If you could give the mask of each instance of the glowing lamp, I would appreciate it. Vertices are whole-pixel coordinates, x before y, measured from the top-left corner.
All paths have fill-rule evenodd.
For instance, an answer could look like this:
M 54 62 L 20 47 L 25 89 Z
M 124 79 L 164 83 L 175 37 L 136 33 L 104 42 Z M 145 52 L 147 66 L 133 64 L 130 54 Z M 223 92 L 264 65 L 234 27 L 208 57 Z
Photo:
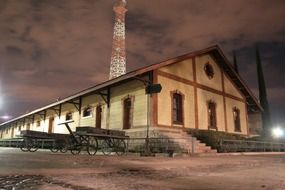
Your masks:
M 272 129 L 272 136 L 276 138 L 281 138 L 279 137 L 283 136 L 284 132 L 280 127 L 276 127 Z

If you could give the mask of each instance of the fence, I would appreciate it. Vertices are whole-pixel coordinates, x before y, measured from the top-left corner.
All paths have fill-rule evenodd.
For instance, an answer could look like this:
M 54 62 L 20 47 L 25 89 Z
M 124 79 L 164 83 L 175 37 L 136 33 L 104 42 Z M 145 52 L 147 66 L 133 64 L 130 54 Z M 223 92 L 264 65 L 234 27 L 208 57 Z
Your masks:
M 149 149 L 151 153 L 167 153 L 171 154 L 175 152 L 180 153 L 184 151 L 179 144 L 180 143 L 174 142 L 178 140 L 182 141 L 186 139 L 180 139 L 160 138 L 149 138 Z M 134 152 L 141 153 L 146 151 L 146 138 L 130 138 L 126 140 L 127 149 L 126 147 L 126 152 Z M 17 138 L 13 139 L 10 139 L 0 140 L 0 147 L 12 147 L 19 148 L 24 139 L 21 138 Z M 39 148 L 51 148 L 52 144 L 55 141 L 51 139 L 37 139 L 37 143 L 39 144 Z M 99 147 L 100 147 L 102 140 L 98 140 Z M 192 150 L 194 151 L 194 146 L 191 146 Z
M 0 147 L 9 147 L 20 148 L 21 144 L 22 146 L 23 138 L 14 138 L 12 139 L 8 139 L 0 140 Z M 49 139 L 39 139 L 37 140 L 39 147 L 39 148 L 46 149 L 46 148 L 49 149 L 52 145 L 54 141 L 55 140 Z
M 220 152 L 284 152 L 285 150 L 285 143 L 272 142 L 266 141 L 256 141 L 236 140 L 221 140 L 220 143 Z

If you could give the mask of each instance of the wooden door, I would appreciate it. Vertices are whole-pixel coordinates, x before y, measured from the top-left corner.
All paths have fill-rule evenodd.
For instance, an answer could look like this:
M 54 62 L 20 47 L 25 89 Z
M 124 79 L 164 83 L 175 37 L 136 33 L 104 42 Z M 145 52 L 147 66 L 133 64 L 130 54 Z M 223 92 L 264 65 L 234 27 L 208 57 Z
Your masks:
M 124 100 L 123 107 L 124 105 L 123 114 L 123 129 L 130 129 L 131 127 L 131 107 L 132 105 L 131 98 L 128 98 Z
M 54 123 L 54 118 L 52 117 L 50 117 L 49 120 L 48 133 L 53 133 Z
M 96 128 L 101 128 L 101 124 L 102 114 L 102 106 L 100 105 L 99 104 L 96 108 Z

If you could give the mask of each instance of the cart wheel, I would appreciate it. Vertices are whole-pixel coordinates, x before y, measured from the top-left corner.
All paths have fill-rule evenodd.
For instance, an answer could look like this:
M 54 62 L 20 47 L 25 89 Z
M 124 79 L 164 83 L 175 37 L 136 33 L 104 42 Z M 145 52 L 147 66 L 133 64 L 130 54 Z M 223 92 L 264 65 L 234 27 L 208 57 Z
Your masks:
M 113 143 L 111 139 L 104 139 L 102 142 L 101 146 L 103 154 L 106 155 L 110 155 L 113 150 Z
M 51 152 L 55 153 L 59 151 L 58 142 L 54 141 L 56 142 L 53 142 L 51 147 L 50 150 Z
M 73 145 L 75 146 L 71 147 L 71 150 L 70 150 L 73 155 L 76 155 L 80 153 L 81 151 L 81 145 Z
M 62 145 L 60 149 L 61 154 L 62 153 L 66 153 L 70 148 L 70 146 L 71 142 L 67 139 L 65 139 L 64 141 L 63 139 Z
M 115 149 L 116 150 L 116 154 L 120 156 L 124 154 L 125 154 L 126 148 L 126 144 L 124 140 L 125 139 L 116 139 L 114 143 Z
M 68 146 L 66 142 L 65 141 L 63 145 L 60 149 L 61 154 L 62 153 L 66 153 L 68 150 Z
M 21 151 L 26 152 L 30 151 L 28 150 L 27 141 L 25 138 L 25 140 L 21 142 L 20 147 Z
M 38 149 L 38 145 L 36 140 L 28 140 L 27 143 L 28 151 L 32 152 L 36 152 Z
M 87 148 L 87 151 L 89 155 L 95 155 L 98 149 L 98 143 L 96 138 L 94 137 L 89 137 Z

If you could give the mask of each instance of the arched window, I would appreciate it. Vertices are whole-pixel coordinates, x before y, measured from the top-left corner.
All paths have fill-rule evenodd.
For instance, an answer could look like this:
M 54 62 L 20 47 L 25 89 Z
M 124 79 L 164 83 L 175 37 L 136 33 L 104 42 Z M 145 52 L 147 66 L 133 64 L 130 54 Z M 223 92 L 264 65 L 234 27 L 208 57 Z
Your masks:
M 208 63 L 206 63 L 204 67 L 204 70 L 209 79 L 212 79 L 214 76 L 214 71 L 213 66 Z
M 86 106 L 88 107 L 84 108 L 83 113 L 83 117 L 91 117 L 92 115 L 92 108 L 90 106 Z
M 41 121 L 39 120 L 37 120 L 36 125 L 38 127 L 40 127 L 41 123 Z
M 216 103 L 212 101 L 208 101 L 208 125 L 209 129 L 217 129 L 216 114 Z
M 183 124 L 183 98 L 181 94 L 176 92 L 174 94 L 173 92 L 172 99 L 172 115 L 173 123 L 176 124 Z
M 239 109 L 235 107 L 234 109 L 233 107 L 233 113 L 234 127 L 235 132 L 241 132 L 240 119 L 240 111 Z
M 72 120 L 73 115 L 72 112 L 68 112 L 65 117 L 65 119 L 66 121 L 71 120 Z

